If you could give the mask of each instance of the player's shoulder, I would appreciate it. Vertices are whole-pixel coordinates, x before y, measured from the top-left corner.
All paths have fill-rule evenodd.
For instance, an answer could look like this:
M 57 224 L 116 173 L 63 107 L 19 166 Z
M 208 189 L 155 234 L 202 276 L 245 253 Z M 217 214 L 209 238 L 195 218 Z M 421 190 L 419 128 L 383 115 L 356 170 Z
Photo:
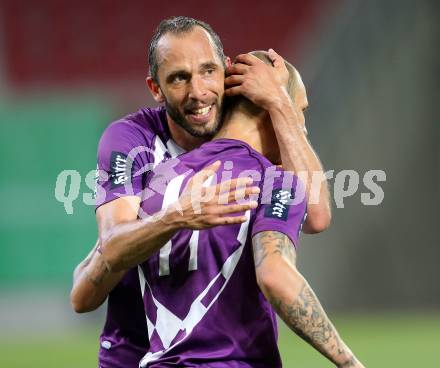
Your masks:
M 161 135 L 167 131 L 167 125 L 166 112 L 165 108 L 161 106 L 162 107 L 152 108 L 144 107 L 135 112 L 128 115 L 123 118 L 124 121 L 131 123 L 134 127 L 145 130 L 150 131 L 154 134 Z
M 111 144 L 117 142 L 123 142 L 128 144 L 143 145 L 149 145 L 154 138 L 154 137 L 158 135 L 162 137 L 166 134 L 166 114 L 164 108 L 142 108 L 135 112 L 134 112 L 112 122 L 106 127 L 101 136 L 100 145 L 105 144 Z

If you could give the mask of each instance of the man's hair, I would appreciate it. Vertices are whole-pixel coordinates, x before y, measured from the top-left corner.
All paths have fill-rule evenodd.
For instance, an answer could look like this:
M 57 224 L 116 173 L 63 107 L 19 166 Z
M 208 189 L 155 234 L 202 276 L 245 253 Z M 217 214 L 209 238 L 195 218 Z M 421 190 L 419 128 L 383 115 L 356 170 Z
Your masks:
M 219 37 L 210 26 L 205 22 L 188 17 L 182 16 L 176 16 L 161 21 L 151 39 L 149 47 L 148 60 L 149 64 L 150 74 L 154 81 L 158 84 L 158 67 L 159 65 L 157 57 L 157 46 L 159 41 L 164 34 L 170 33 L 177 35 L 188 33 L 193 30 L 194 27 L 199 26 L 208 32 L 214 44 L 215 50 L 224 66 L 225 61 L 225 57 L 222 43 Z

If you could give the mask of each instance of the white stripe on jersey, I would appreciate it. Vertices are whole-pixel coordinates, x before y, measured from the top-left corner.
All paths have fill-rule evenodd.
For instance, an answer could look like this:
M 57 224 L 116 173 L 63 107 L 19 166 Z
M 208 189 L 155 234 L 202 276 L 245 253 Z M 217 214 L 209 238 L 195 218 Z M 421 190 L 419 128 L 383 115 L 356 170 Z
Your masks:
M 157 309 L 157 319 L 156 323 L 153 327 L 157 332 L 165 349 L 154 352 L 149 352 L 144 356 L 140 362 L 139 367 L 147 367 L 149 363 L 158 359 L 170 350 L 188 338 L 194 328 L 203 318 L 214 303 L 215 303 L 226 286 L 236 267 L 241 257 L 246 241 L 248 231 L 250 216 L 249 209 L 245 214 L 247 221 L 241 224 L 237 239 L 241 244 L 228 258 L 223 265 L 219 272 L 193 302 L 186 317 L 182 320 L 177 317 L 157 300 L 152 293 L 150 285 L 146 282 L 153 301 Z M 221 274 L 226 279 L 220 289 L 206 308 L 201 302 L 220 276 Z M 181 330 L 185 330 L 186 334 L 183 338 L 171 345 L 169 345 Z M 151 335 L 149 330 L 149 337 Z
M 165 157 L 165 153 L 167 152 L 167 149 L 165 145 L 159 137 L 160 136 L 156 136 L 154 140 L 154 149 L 153 153 L 154 159 L 154 163 L 153 168 L 157 166 Z
M 185 175 L 182 174 L 172 179 L 167 186 L 163 199 L 162 210 L 178 200 L 180 191 Z M 170 275 L 169 258 L 172 246 L 171 238 L 160 250 L 159 261 L 159 276 Z
M 186 152 L 186 151 L 175 143 L 174 140 L 170 139 L 166 142 L 166 145 L 168 149 L 168 151 L 172 158 L 174 158 Z

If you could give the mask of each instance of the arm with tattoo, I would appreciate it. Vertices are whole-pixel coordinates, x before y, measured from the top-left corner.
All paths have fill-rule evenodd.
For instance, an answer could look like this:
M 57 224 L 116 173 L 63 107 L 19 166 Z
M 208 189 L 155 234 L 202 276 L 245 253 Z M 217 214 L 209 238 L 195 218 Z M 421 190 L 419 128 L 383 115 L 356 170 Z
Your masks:
M 256 234 L 253 238 L 253 247 L 257 281 L 263 293 L 277 313 L 294 332 L 331 361 L 339 367 L 363 367 L 343 341 L 335 328 L 324 311 L 317 297 L 307 282 L 296 268 L 296 254 L 291 240 L 284 234 L 274 231 L 266 231 Z

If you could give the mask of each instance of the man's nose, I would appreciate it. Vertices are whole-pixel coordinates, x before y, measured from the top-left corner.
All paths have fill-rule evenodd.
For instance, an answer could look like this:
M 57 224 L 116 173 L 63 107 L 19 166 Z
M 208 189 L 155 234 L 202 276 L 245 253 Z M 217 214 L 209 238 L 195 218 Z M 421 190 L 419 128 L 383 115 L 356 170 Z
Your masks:
M 206 97 L 207 91 L 205 85 L 205 84 L 202 78 L 198 76 L 194 76 L 191 80 L 190 82 L 189 89 L 189 97 L 192 99 L 196 100 L 200 100 Z

